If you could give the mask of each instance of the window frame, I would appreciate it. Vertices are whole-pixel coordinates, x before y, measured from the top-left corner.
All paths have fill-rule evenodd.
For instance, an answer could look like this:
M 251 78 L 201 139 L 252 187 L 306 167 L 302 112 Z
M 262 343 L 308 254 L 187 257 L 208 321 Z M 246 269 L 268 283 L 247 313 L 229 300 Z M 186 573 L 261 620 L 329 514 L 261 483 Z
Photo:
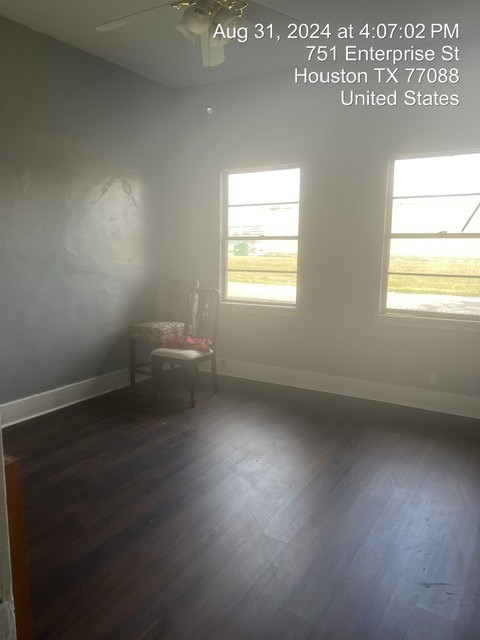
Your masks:
M 383 238 L 383 249 L 379 315 L 377 319 L 377 324 L 383 324 L 385 320 L 393 320 L 398 324 L 408 324 L 412 326 L 423 326 L 443 328 L 448 326 L 466 329 L 480 329 L 480 315 L 445 313 L 438 311 L 423 311 L 411 309 L 392 309 L 387 307 L 388 287 L 388 280 L 390 273 L 391 240 L 404 238 L 413 239 L 480 239 L 480 233 L 469 233 L 465 234 L 451 233 L 392 233 L 393 205 L 395 199 L 393 195 L 395 168 L 395 162 L 403 160 L 412 160 L 473 154 L 480 155 L 480 150 L 472 149 L 443 152 L 402 155 L 392 158 L 389 163 L 387 181 L 386 206 L 385 222 Z M 475 194 L 442 194 L 442 197 L 456 195 L 477 195 Z M 407 199 L 409 196 L 400 196 Z
M 297 311 L 299 303 L 299 262 L 301 238 L 301 219 L 302 185 L 303 167 L 300 162 L 287 164 L 249 167 L 238 169 L 226 169 L 221 172 L 221 214 L 220 237 L 220 287 L 222 308 L 236 309 L 247 312 L 257 312 L 279 314 L 283 313 L 289 315 Z M 290 169 L 298 169 L 300 173 L 300 178 L 298 202 L 293 203 L 270 203 L 274 204 L 297 204 L 299 213 L 297 235 L 293 236 L 238 236 L 232 237 L 228 235 L 229 222 L 228 217 L 229 204 L 228 199 L 228 176 L 250 173 L 256 173 L 280 171 Z M 228 243 L 235 240 L 241 241 L 264 240 L 292 240 L 297 242 L 297 268 L 295 272 L 287 272 L 296 274 L 296 298 L 294 302 L 278 301 L 232 298 L 227 297 L 228 285 Z M 248 205 L 237 205 L 240 206 L 262 206 L 262 204 L 249 203 Z M 273 273 L 282 273 L 280 270 Z

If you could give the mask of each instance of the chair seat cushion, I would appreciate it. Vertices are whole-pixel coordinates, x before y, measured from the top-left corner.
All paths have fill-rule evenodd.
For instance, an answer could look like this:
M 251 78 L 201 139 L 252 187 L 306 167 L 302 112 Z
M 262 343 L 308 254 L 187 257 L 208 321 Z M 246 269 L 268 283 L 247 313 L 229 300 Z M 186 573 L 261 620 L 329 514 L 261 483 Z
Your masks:
M 183 335 L 185 327 L 185 324 L 181 322 L 171 321 L 155 321 L 136 324 L 129 327 L 129 337 L 136 340 L 161 344 L 170 339 Z
M 193 360 L 204 356 L 212 353 L 212 350 L 210 350 L 206 353 L 191 349 L 182 349 L 166 348 L 162 347 L 154 350 L 151 352 L 152 357 L 158 357 L 173 358 L 185 360 Z

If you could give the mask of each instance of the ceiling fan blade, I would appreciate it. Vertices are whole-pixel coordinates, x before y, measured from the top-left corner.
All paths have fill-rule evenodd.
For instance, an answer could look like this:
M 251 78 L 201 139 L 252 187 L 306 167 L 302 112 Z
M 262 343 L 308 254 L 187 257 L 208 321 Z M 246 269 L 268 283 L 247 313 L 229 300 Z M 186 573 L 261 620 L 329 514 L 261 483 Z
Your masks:
M 102 23 L 95 27 L 95 31 L 104 32 L 114 30 L 122 27 L 140 18 L 145 14 L 155 11 L 159 9 L 167 6 L 171 6 L 172 2 L 168 2 L 160 5 L 158 5 L 129 14 L 106 22 Z
M 249 22 L 254 24 L 259 23 L 264 25 L 272 23 L 275 28 L 282 31 L 286 30 L 289 24 L 300 22 L 296 18 L 249 0 L 247 8 L 246 8 L 242 17 Z
M 201 35 L 202 62 L 204 67 L 213 67 L 223 63 L 225 61 L 224 44 L 217 44 L 216 46 L 212 46 L 212 35 L 209 30 Z

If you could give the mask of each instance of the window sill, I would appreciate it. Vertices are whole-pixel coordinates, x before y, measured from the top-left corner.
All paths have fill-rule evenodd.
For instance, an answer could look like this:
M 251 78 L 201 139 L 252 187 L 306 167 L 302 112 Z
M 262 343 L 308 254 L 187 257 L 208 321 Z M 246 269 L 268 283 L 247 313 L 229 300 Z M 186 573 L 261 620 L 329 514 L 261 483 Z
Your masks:
M 410 315 L 392 314 L 375 315 L 374 321 L 375 325 L 412 327 L 416 328 L 468 332 L 480 332 L 480 321 L 448 318 L 443 318 L 423 317 Z
M 281 316 L 290 317 L 295 317 L 299 315 L 297 307 L 290 306 L 274 305 L 249 303 L 225 301 L 221 303 L 221 310 L 230 313 L 239 313 L 263 315 Z

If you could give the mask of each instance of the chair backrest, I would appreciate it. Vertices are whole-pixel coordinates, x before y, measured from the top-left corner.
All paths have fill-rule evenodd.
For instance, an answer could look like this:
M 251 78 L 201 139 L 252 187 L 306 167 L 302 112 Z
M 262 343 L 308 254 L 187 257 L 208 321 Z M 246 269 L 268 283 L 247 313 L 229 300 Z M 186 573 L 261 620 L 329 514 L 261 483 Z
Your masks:
M 195 328 L 196 322 L 197 304 L 197 298 L 191 294 L 199 287 L 199 280 L 185 280 L 175 279 L 170 282 L 167 300 L 167 307 L 164 320 L 176 322 L 186 322 L 190 327 Z
M 221 298 L 219 290 L 212 288 L 197 288 L 192 292 L 191 297 L 197 297 L 196 336 L 208 338 L 212 341 L 212 349 L 215 351 L 218 332 L 220 301 Z

